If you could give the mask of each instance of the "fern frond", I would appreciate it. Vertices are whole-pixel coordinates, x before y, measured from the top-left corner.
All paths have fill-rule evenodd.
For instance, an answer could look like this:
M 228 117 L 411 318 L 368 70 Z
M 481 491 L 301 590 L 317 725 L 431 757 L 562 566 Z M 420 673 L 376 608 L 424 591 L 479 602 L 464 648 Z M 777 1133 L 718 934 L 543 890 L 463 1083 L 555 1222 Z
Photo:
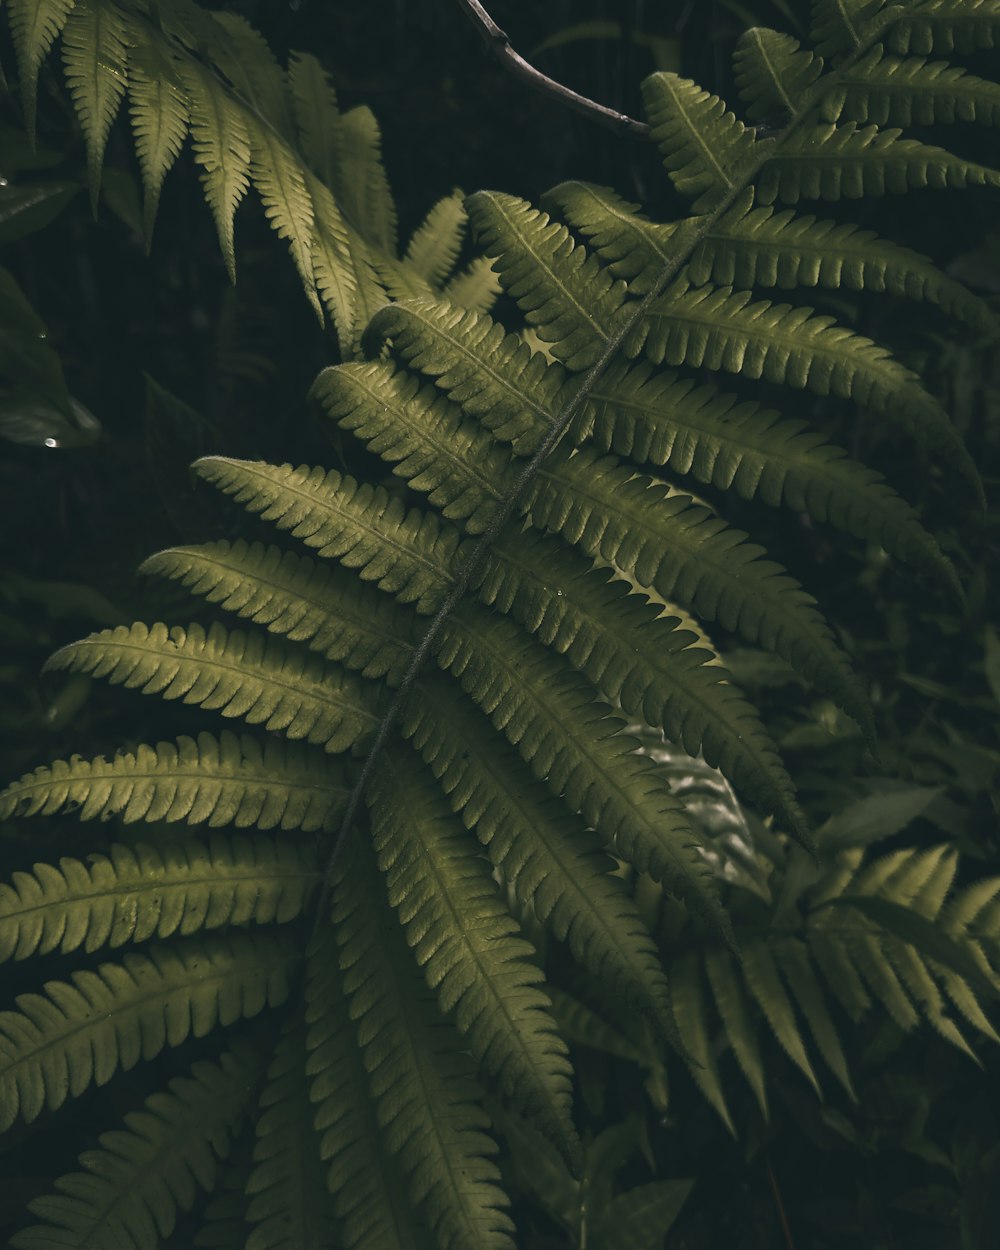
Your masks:
M 63 857 L 57 866 L 37 863 L 31 873 L 15 872 L 11 885 L 0 884 L 0 959 L 21 959 L 58 950 L 63 955 L 81 947 L 89 953 L 106 944 L 114 948 L 127 943 L 189 935 L 222 926 L 290 922 L 303 912 L 319 875 L 315 849 L 307 844 L 215 834 L 207 844 L 193 839 L 167 843 L 162 847 L 113 845 L 107 855 L 91 855 L 87 864 Z
M 335 1244 L 332 1202 L 323 1173 L 318 1137 L 312 1127 L 312 1108 L 305 1066 L 307 1056 L 304 1019 L 298 1015 L 290 1017 L 276 1046 L 259 1103 L 253 1169 L 247 1183 L 247 1222 L 253 1226 L 245 1244 L 245 1250 L 322 1250 Z
M 703 620 L 716 620 L 723 627 L 780 655 L 844 706 L 863 725 L 871 725 L 866 697 L 810 598 L 777 564 L 762 558 L 764 551 L 706 510 L 664 484 L 639 474 L 586 448 L 570 456 L 557 449 L 540 471 L 529 500 L 533 525 L 557 532 L 591 556 L 599 556 L 665 597 L 693 608 Z
M 711 946 L 704 953 L 705 970 L 726 1039 L 753 1092 L 764 1118 L 768 1119 L 768 1105 L 765 1087 L 764 1070 L 757 1033 L 746 991 L 731 952 Z
M 47 1250 L 54 1246 L 116 1246 L 153 1250 L 173 1234 L 179 1212 L 191 1211 L 199 1192 L 213 1192 L 219 1179 L 219 1161 L 227 1158 L 244 1115 L 249 1092 L 260 1077 L 261 1062 L 251 1046 L 239 1046 L 216 1062 L 195 1062 L 189 1076 L 171 1079 L 167 1090 L 149 1096 L 143 1110 L 126 1115 L 124 1128 L 101 1134 L 100 1149 L 88 1151 L 79 1158 L 86 1171 L 63 1176 L 54 1183 L 57 1192 L 32 1200 L 27 1206 L 35 1217 L 49 1222 L 16 1233 L 9 1244 L 17 1250 Z
M 304 172 L 287 142 L 274 128 L 270 122 L 254 118 L 248 127 L 250 154 L 250 176 L 264 206 L 265 214 L 280 238 L 288 241 L 290 253 L 309 300 L 318 316 L 322 319 L 322 311 L 316 291 L 314 272 L 314 208 Z M 327 237 L 337 237 L 336 223 L 332 221 L 328 210 L 324 220 Z M 341 229 L 339 241 L 345 240 Z
M 594 700 L 592 687 L 563 662 L 508 621 L 467 602 L 457 610 L 445 627 L 437 662 L 452 673 L 521 754 L 534 773 L 594 828 L 605 843 L 642 872 L 650 872 L 726 932 L 726 918 L 719 905 L 711 872 L 698 853 L 698 839 L 679 802 L 649 762 L 634 753 L 637 745 L 608 707 Z
M 368 851 L 354 843 L 352 860 L 335 885 L 332 918 L 337 931 L 345 986 L 386 1143 L 408 1176 L 411 1199 L 428 1221 L 442 1250 L 513 1250 L 508 1204 L 493 1157 L 497 1151 L 465 1041 L 439 1013 L 435 998 L 417 972 L 384 893 L 388 884 L 391 901 L 398 876 L 392 868 L 384 881 Z M 506 1092 L 531 1105 L 538 1091 L 524 1066 L 520 1074 L 529 1077 L 529 1089 L 508 1089 L 509 1031 L 525 1026 L 524 1042 L 545 1045 L 536 1022 L 528 1023 L 543 999 L 532 991 L 531 978 L 517 977 L 510 961 L 512 952 L 488 907 L 482 912 L 464 912 L 466 933 L 461 940 L 466 957 L 440 987 L 438 1000 L 444 1009 L 453 1004 L 459 1028 L 465 1026 L 474 1057 L 499 1075 Z M 497 1031 L 486 1038 L 472 1017 L 485 1005 L 474 987 L 481 958 L 490 964 L 489 993 L 499 995 L 503 1008 L 491 1020 Z M 444 948 L 432 954 L 424 975 L 432 985 L 441 975 L 440 964 L 450 962 Z M 435 866 L 459 890 L 463 869 L 449 856 Z M 416 955 L 419 963 L 434 940 L 422 934 Z M 425 899 L 406 899 L 402 909 L 412 915 Z M 379 808 L 387 796 L 379 785 L 374 809 L 377 829 Z M 456 897 L 447 891 L 440 899 L 446 912 Z M 423 823 L 419 815 L 408 827 Z
M 4 1130 L 20 1115 L 26 1122 L 35 1119 L 43 1109 L 56 1110 L 69 1097 L 77 1097 L 91 1085 L 103 1086 L 115 1075 L 157 1055 L 166 1046 L 178 1046 L 190 1036 L 202 1037 L 218 1025 L 226 1026 L 284 1001 L 299 954 L 295 946 L 277 935 L 234 934 L 224 937 L 213 935 L 174 946 L 151 947 L 146 954 L 127 953 L 121 964 L 105 964 L 73 974 L 69 982 L 48 981 L 44 994 L 23 994 L 16 1001 L 19 1012 L 0 1012 L 0 1125 Z
M 146 559 L 138 571 L 173 578 L 206 600 L 285 637 L 370 678 L 384 677 L 389 685 L 398 685 L 417 640 L 412 615 L 392 600 L 337 566 L 320 564 L 296 552 L 239 540 L 232 544 L 222 541 L 197 546 L 166 549 Z
M 640 1010 L 666 1033 L 669 1029 L 664 980 L 659 958 L 629 894 L 617 876 L 609 875 L 614 862 L 603 853 L 599 840 L 531 775 L 515 751 L 490 729 L 465 699 L 439 682 L 423 678 L 403 720 L 402 728 L 438 779 L 452 807 L 485 846 L 491 862 L 513 889 L 519 904 L 530 909 L 557 938 L 566 942 L 579 965 L 611 988 L 630 1010 Z
M 371 110 L 365 106 L 358 106 L 341 115 L 340 124 L 336 130 L 336 161 L 333 167 L 331 185 L 338 203 L 342 205 L 345 217 L 355 231 L 378 252 L 388 256 L 394 256 L 396 247 L 396 209 L 388 185 L 381 157 L 381 137 L 378 124 Z
M 529 325 L 571 371 L 592 366 L 609 342 L 611 329 L 625 301 L 625 283 L 612 277 L 582 245 L 575 245 L 566 227 L 514 196 L 492 192 L 478 192 L 465 201 L 475 236 L 486 254 L 496 259 L 494 265 L 504 290 L 516 301 Z
M 427 492 L 429 501 L 449 520 L 462 520 L 467 533 L 482 533 L 503 502 L 510 456 L 473 423 L 462 420 L 460 411 L 430 387 L 421 387 L 418 380 L 395 368 L 387 361 L 368 364 L 346 364 L 323 371 L 312 388 L 329 417 L 367 443 L 370 451 L 383 457 L 413 489 Z
M 415 1219 L 403 1175 L 396 1160 L 385 1154 L 385 1136 L 378 1120 L 356 1034 L 349 1016 L 334 931 L 328 923 L 318 926 L 307 954 L 306 973 L 307 1074 L 311 1079 L 310 1098 L 315 1108 L 315 1127 L 320 1136 L 320 1155 L 327 1168 L 326 1185 L 332 1194 L 346 1250 L 434 1250 Z
M 802 198 L 834 201 L 920 189 L 966 188 L 976 186 L 1000 187 L 1000 172 L 913 139 L 901 138 L 899 129 L 880 130 L 875 126 L 858 127 L 853 121 L 839 126 L 825 123 L 796 131 L 762 168 L 755 184 L 758 203 L 796 203 Z
M 868 124 L 897 127 L 948 124 L 958 121 L 995 126 L 1000 120 L 1000 85 L 942 61 L 930 62 L 923 58 L 902 58 L 887 54 L 878 46 L 852 68 L 851 72 L 839 75 L 837 85 L 823 101 L 823 117 L 830 122 Z
M 204 192 L 215 221 L 224 258 L 231 281 L 235 281 L 234 213 L 249 188 L 252 149 L 247 121 L 243 112 L 211 72 L 189 58 L 179 65 L 179 73 L 188 95 L 194 160 L 202 167 Z
M 501 290 L 500 285 L 489 258 L 478 255 L 461 271 L 443 287 L 442 293 L 449 302 L 459 307 L 472 311 L 487 312 L 493 306 Z
M 128 81 L 127 30 L 126 23 L 115 5 L 102 0 L 77 0 L 62 32 L 63 57 L 67 82 L 86 142 L 91 203 L 95 211 L 98 201 L 104 152 L 111 126 L 119 110 Z
M 30 137 L 34 140 L 36 131 L 37 105 L 37 84 L 39 69 L 56 38 L 60 34 L 76 4 L 76 0 L 8 0 L 7 10 L 14 42 L 17 50 L 21 93 L 26 126 Z
M 539 988 L 543 973 L 532 963 L 533 949 L 519 935 L 518 926 L 501 901 L 487 863 L 447 809 L 438 791 L 411 754 L 402 751 L 389 768 L 382 768 L 372 794 L 373 843 L 388 892 L 429 986 L 437 990 L 441 1010 L 451 1013 L 476 1058 L 494 1078 L 509 1101 L 538 1124 L 570 1160 L 580 1149 L 571 1117 L 570 1071 L 566 1050 L 549 1015 L 549 1002 Z
M 799 939 L 789 938 L 774 943 L 773 955 L 797 1005 L 806 1021 L 820 1054 L 852 1100 L 856 1100 L 836 1025 L 828 1009 L 814 969 L 811 964 L 807 947 Z
M 594 1224 L 593 1235 L 595 1242 L 608 1250 L 659 1250 L 665 1234 L 677 1219 L 695 1182 L 690 1180 L 658 1180 L 638 1186 L 610 1200 L 604 1207 Z
M 333 183 L 339 130 L 341 122 L 336 93 L 328 76 L 315 56 L 292 50 L 289 56 L 288 79 L 291 109 L 304 154 L 312 170 L 326 187 L 331 187 Z
M 693 476 L 700 482 L 775 506 L 784 506 L 868 540 L 877 541 L 887 552 L 939 578 L 957 596 L 961 596 L 955 569 L 915 513 L 873 470 L 851 458 L 803 421 L 780 418 L 780 413 L 669 372 L 656 371 L 645 364 L 612 368 L 592 392 L 573 429 L 574 441 L 591 440 L 600 450 Z
M 348 781 L 330 762 L 295 744 L 222 733 L 218 739 L 206 732 L 152 748 L 141 743 L 134 754 L 122 752 L 109 761 L 101 757 L 89 762 L 78 756 L 36 769 L 0 793 L 0 820 L 15 816 L 51 815 L 65 809 L 76 812 L 81 820 L 117 816 L 126 824 L 141 820 L 244 827 L 298 829 L 307 832 L 331 828 L 348 800 Z
M 628 337 L 627 350 L 632 357 L 644 351 L 654 363 L 705 367 L 848 399 L 898 422 L 925 446 L 931 447 L 972 486 L 982 507 L 982 488 L 976 468 L 948 416 L 911 371 L 897 362 L 886 349 L 809 308 L 753 300 L 752 293 L 729 288 L 691 287 L 684 278 L 669 292 L 653 303 L 648 314 Z
M 331 471 L 236 460 L 208 456 L 196 462 L 195 471 L 245 507 L 313 547 L 325 558 L 334 557 L 404 603 L 414 602 L 417 612 L 430 613 L 437 609 L 450 581 L 450 569 L 460 541 L 459 532 L 416 510 L 406 511 L 401 501 L 384 490 Z
M 702 753 L 799 835 L 804 835 L 805 821 L 794 802 L 791 784 L 753 709 L 729 682 L 724 668 L 708 663 L 714 655 L 695 644 L 698 639 L 642 596 L 628 593 L 628 587 L 605 570 L 593 569 L 558 542 L 542 535 L 523 533 L 515 539 L 503 536 L 494 547 L 478 590 L 483 601 L 512 616 L 548 646 L 567 655 L 574 666 L 592 680 L 602 695 L 631 715 L 639 715 L 694 755 Z
M 759 122 L 776 117 L 795 119 L 800 115 L 807 102 L 808 93 L 822 73 L 824 61 L 813 52 L 802 48 L 792 36 L 762 27 L 755 27 L 744 32 L 737 43 L 733 59 L 735 80 L 749 120 Z
M 584 235 L 593 249 L 614 276 L 628 281 L 630 292 L 639 296 L 648 292 L 656 275 L 670 260 L 672 251 L 684 242 L 684 225 L 677 223 L 660 224 L 650 221 L 639 212 L 639 207 L 624 200 L 611 189 L 580 181 L 573 180 L 559 184 L 542 197 L 543 208 L 555 207 L 574 229 Z
M 952 0 L 922 0 L 915 8 L 901 10 L 887 30 L 886 41 L 895 52 L 925 54 L 933 52 L 950 52 L 971 53 L 983 49 L 992 49 L 1000 44 L 1000 0 L 965 0 L 960 6 Z
M 671 979 L 672 1010 L 691 1074 L 698 1087 L 719 1115 L 729 1132 L 735 1137 L 736 1131 L 725 1100 L 714 1052 L 710 1041 L 707 1008 L 700 969 L 695 952 L 688 951 L 673 961 Z
M 797 214 L 792 210 L 776 211 L 773 206 L 749 208 L 750 196 L 715 224 L 692 255 L 688 273 L 695 286 L 711 281 L 721 286 L 794 288 L 819 286 L 829 289 L 866 290 L 935 303 L 949 314 L 960 318 L 980 332 L 996 333 L 997 320 L 988 304 L 918 253 L 884 239 L 849 222 L 840 223 Z
M 304 739 L 334 753 L 351 749 L 377 726 L 377 701 L 367 687 L 351 674 L 328 665 L 304 651 L 262 634 L 228 630 L 216 621 L 207 632 L 195 623 L 188 628 L 138 624 L 98 632 L 55 653 L 46 664 L 48 670 L 80 672 L 107 679 L 110 683 L 213 710 L 282 733 L 291 740 Z
M 153 40 L 140 42 L 129 27 L 132 45 L 129 58 L 129 91 L 131 120 L 144 188 L 144 223 L 147 248 L 151 242 L 163 181 L 177 159 L 189 130 L 188 105 L 177 64 L 160 42 Z
M 520 456 L 530 455 L 547 431 L 567 394 L 566 370 L 530 349 L 517 334 L 509 334 L 488 316 L 459 310 L 427 300 L 412 300 L 388 306 L 374 318 L 369 333 L 372 340 L 391 339 L 393 350 L 413 368 L 425 374 L 484 429 L 512 445 Z
M 414 274 L 433 289 L 440 288 L 452 273 L 460 252 L 468 219 L 464 206 L 464 197 L 457 191 L 434 204 L 424 220 L 411 236 L 403 261 L 404 269 Z
M 740 186 L 747 168 L 759 158 L 753 132 L 727 110 L 723 100 L 673 73 L 661 72 L 647 77 L 642 84 L 644 106 L 651 129 L 651 137 L 659 149 L 666 169 L 678 192 L 692 201 L 692 210 L 697 214 L 709 212 L 717 207 Z
M 265 122 L 275 135 L 287 140 L 292 136 L 291 111 L 283 72 L 266 39 L 241 15 L 222 10 L 199 15 L 199 31 L 214 61 L 234 86 L 241 101 L 257 119 Z
M 772 951 L 767 939 L 758 939 L 745 944 L 742 949 L 742 973 L 748 988 L 782 1048 L 809 1081 L 820 1097 L 821 1091 L 809 1060 L 792 1006 L 778 972 Z

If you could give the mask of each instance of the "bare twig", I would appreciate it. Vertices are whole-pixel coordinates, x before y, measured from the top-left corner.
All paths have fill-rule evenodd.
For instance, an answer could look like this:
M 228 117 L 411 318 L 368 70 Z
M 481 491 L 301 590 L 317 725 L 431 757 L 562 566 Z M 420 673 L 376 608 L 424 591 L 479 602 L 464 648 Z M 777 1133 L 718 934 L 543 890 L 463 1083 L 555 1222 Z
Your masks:
M 591 100 L 550 78 L 535 68 L 514 50 L 507 35 L 493 20 L 477 0 L 457 0 L 460 6 L 477 29 L 490 52 L 514 75 L 523 79 L 535 89 L 553 97 L 578 112 L 591 117 L 600 124 L 622 133 L 647 138 L 649 127 L 625 114 Z
M 776 1177 L 769 1158 L 765 1150 L 764 1157 L 769 1181 L 786 1244 L 789 1250 L 795 1250 L 795 1246 Z

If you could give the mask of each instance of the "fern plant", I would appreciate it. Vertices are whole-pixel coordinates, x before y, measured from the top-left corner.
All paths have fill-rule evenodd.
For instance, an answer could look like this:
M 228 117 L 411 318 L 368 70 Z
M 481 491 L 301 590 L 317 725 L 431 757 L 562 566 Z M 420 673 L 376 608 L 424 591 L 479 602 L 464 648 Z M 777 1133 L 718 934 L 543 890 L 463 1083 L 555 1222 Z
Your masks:
M 555 188 L 543 208 L 495 191 L 442 205 L 399 262 L 369 113 L 337 114 L 317 63 L 296 57 L 285 76 L 246 25 L 186 3 L 11 2 L 25 101 L 57 33 L 97 180 L 108 126 L 128 89 L 150 206 L 188 128 L 230 261 L 232 211 L 252 178 L 309 291 L 320 290 L 351 359 L 323 371 L 314 392 L 328 419 L 393 470 L 390 485 L 312 466 L 202 458 L 194 471 L 284 541 L 219 541 L 158 552 L 142 568 L 229 614 L 209 624 L 118 626 L 61 649 L 48 665 L 202 709 L 198 735 L 40 767 L 3 791 L 0 817 L 59 815 L 154 826 L 160 843 L 116 842 L 86 863 L 72 856 L 15 877 L 0 901 L 0 949 L 14 959 L 128 948 L 22 996 L 0 1020 L 3 1125 L 38 1116 L 219 1025 L 234 1028 L 229 1051 L 149 1099 L 33 1207 L 12 1245 L 157 1246 L 208 1191 L 199 1245 L 503 1248 L 515 1245 L 496 1137 L 530 1143 L 577 1181 L 591 1166 L 574 1122 L 569 1037 L 586 1041 L 585 1011 L 541 967 L 539 946 L 561 945 L 605 1009 L 604 1029 L 648 1067 L 655 1098 L 668 1049 L 677 1049 L 720 1114 L 727 1117 L 704 1008 L 710 992 L 728 1042 L 765 1108 L 756 1011 L 808 1078 L 815 1077 L 791 1004 L 793 998 L 833 1074 L 850 1088 L 825 985 L 856 1015 L 873 995 L 906 1026 L 920 1013 L 955 1043 L 941 988 L 975 1029 L 994 1037 L 980 1004 L 995 989 L 993 881 L 958 896 L 939 931 L 951 860 L 907 853 L 864 868 L 855 856 L 810 867 L 813 839 L 777 749 L 708 641 L 705 626 L 777 655 L 874 734 L 865 690 L 812 597 L 758 545 L 690 489 L 787 508 L 876 544 L 957 595 L 958 577 L 936 539 L 879 473 L 752 393 L 831 396 L 907 433 L 942 470 L 941 486 L 983 500 L 975 467 L 942 407 L 889 349 L 803 303 L 774 302 L 772 288 L 884 291 L 934 303 L 981 334 L 995 332 L 989 306 L 922 257 L 853 224 L 850 201 L 873 195 L 998 185 L 1000 173 L 901 133 L 895 122 L 993 121 L 996 85 L 926 57 L 991 45 L 1000 15 L 980 0 L 817 0 L 809 45 L 758 29 L 741 39 L 734 67 L 748 122 L 677 74 L 655 73 L 643 86 L 651 136 L 687 215 L 659 224 L 608 189 L 577 182 Z M 711 768 L 768 824 L 785 883 L 778 911 L 725 893 L 717 848 L 629 721 Z M 484 264 L 448 288 L 463 215 L 523 325 L 512 331 L 484 311 Z M 656 1242 L 677 1188 L 616 1197 L 614 1226 Z M 676 914 L 674 895 L 697 939 L 675 950 Z M 218 717 L 243 721 L 258 734 L 221 731 Z M 273 1008 L 275 1030 L 240 1025 Z M 804 208 L 841 203 L 836 222 Z M 165 826 L 184 823 L 193 834 L 166 841 Z

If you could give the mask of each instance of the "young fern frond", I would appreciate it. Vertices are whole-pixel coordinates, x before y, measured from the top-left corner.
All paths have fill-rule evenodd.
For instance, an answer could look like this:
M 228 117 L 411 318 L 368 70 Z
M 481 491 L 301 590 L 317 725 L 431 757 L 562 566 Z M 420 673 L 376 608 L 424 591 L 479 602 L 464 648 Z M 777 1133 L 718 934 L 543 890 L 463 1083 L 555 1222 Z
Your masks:
M 125 1115 L 125 1127 L 100 1135 L 100 1149 L 88 1151 L 79 1161 L 87 1170 L 63 1176 L 55 1182 L 56 1192 L 30 1201 L 31 1214 L 48 1223 L 32 1225 L 15 1235 L 9 1244 L 17 1250 L 41 1250 L 45 1247 L 86 1245 L 154 1247 L 173 1234 L 179 1212 L 189 1212 L 200 1192 L 212 1192 L 219 1180 L 220 1162 L 227 1158 L 247 1110 L 248 1094 L 260 1077 L 261 1059 L 252 1046 L 244 1044 L 223 1055 L 218 1063 L 203 1061 L 194 1064 L 189 1076 L 173 1078 L 166 1090 L 149 1096 L 143 1110 Z
M 127 27 L 120 12 L 112 5 L 84 0 L 77 0 L 63 30 L 63 56 L 68 87 L 74 101 L 86 142 L 92 205 L 96 212 L 104 153 L 110 129 L 124 96 L 127 79 Z

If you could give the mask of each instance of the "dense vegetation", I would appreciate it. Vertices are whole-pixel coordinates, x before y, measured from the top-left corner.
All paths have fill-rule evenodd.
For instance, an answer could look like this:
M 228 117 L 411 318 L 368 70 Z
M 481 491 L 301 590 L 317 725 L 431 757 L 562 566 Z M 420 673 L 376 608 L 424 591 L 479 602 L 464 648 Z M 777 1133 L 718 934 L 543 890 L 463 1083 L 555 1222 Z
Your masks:
M 505 72 L 453 2 L 197 6 L 187 0 L 8 0 L 0 197 L 3 463 L 2 708 L 0 951 L 9 990 L 0 1019 L 0 1229 L 15 1247 L 660 1247 L 991 1247 L 1000 1218 L 995 1014 L 1000 948 L 997 548 L 998 7 L 993 0 L 829 0 L 734 4 L 487 6 L 534 66 L 585 95 L 649 123 L 649 136 L 606 128 Z

